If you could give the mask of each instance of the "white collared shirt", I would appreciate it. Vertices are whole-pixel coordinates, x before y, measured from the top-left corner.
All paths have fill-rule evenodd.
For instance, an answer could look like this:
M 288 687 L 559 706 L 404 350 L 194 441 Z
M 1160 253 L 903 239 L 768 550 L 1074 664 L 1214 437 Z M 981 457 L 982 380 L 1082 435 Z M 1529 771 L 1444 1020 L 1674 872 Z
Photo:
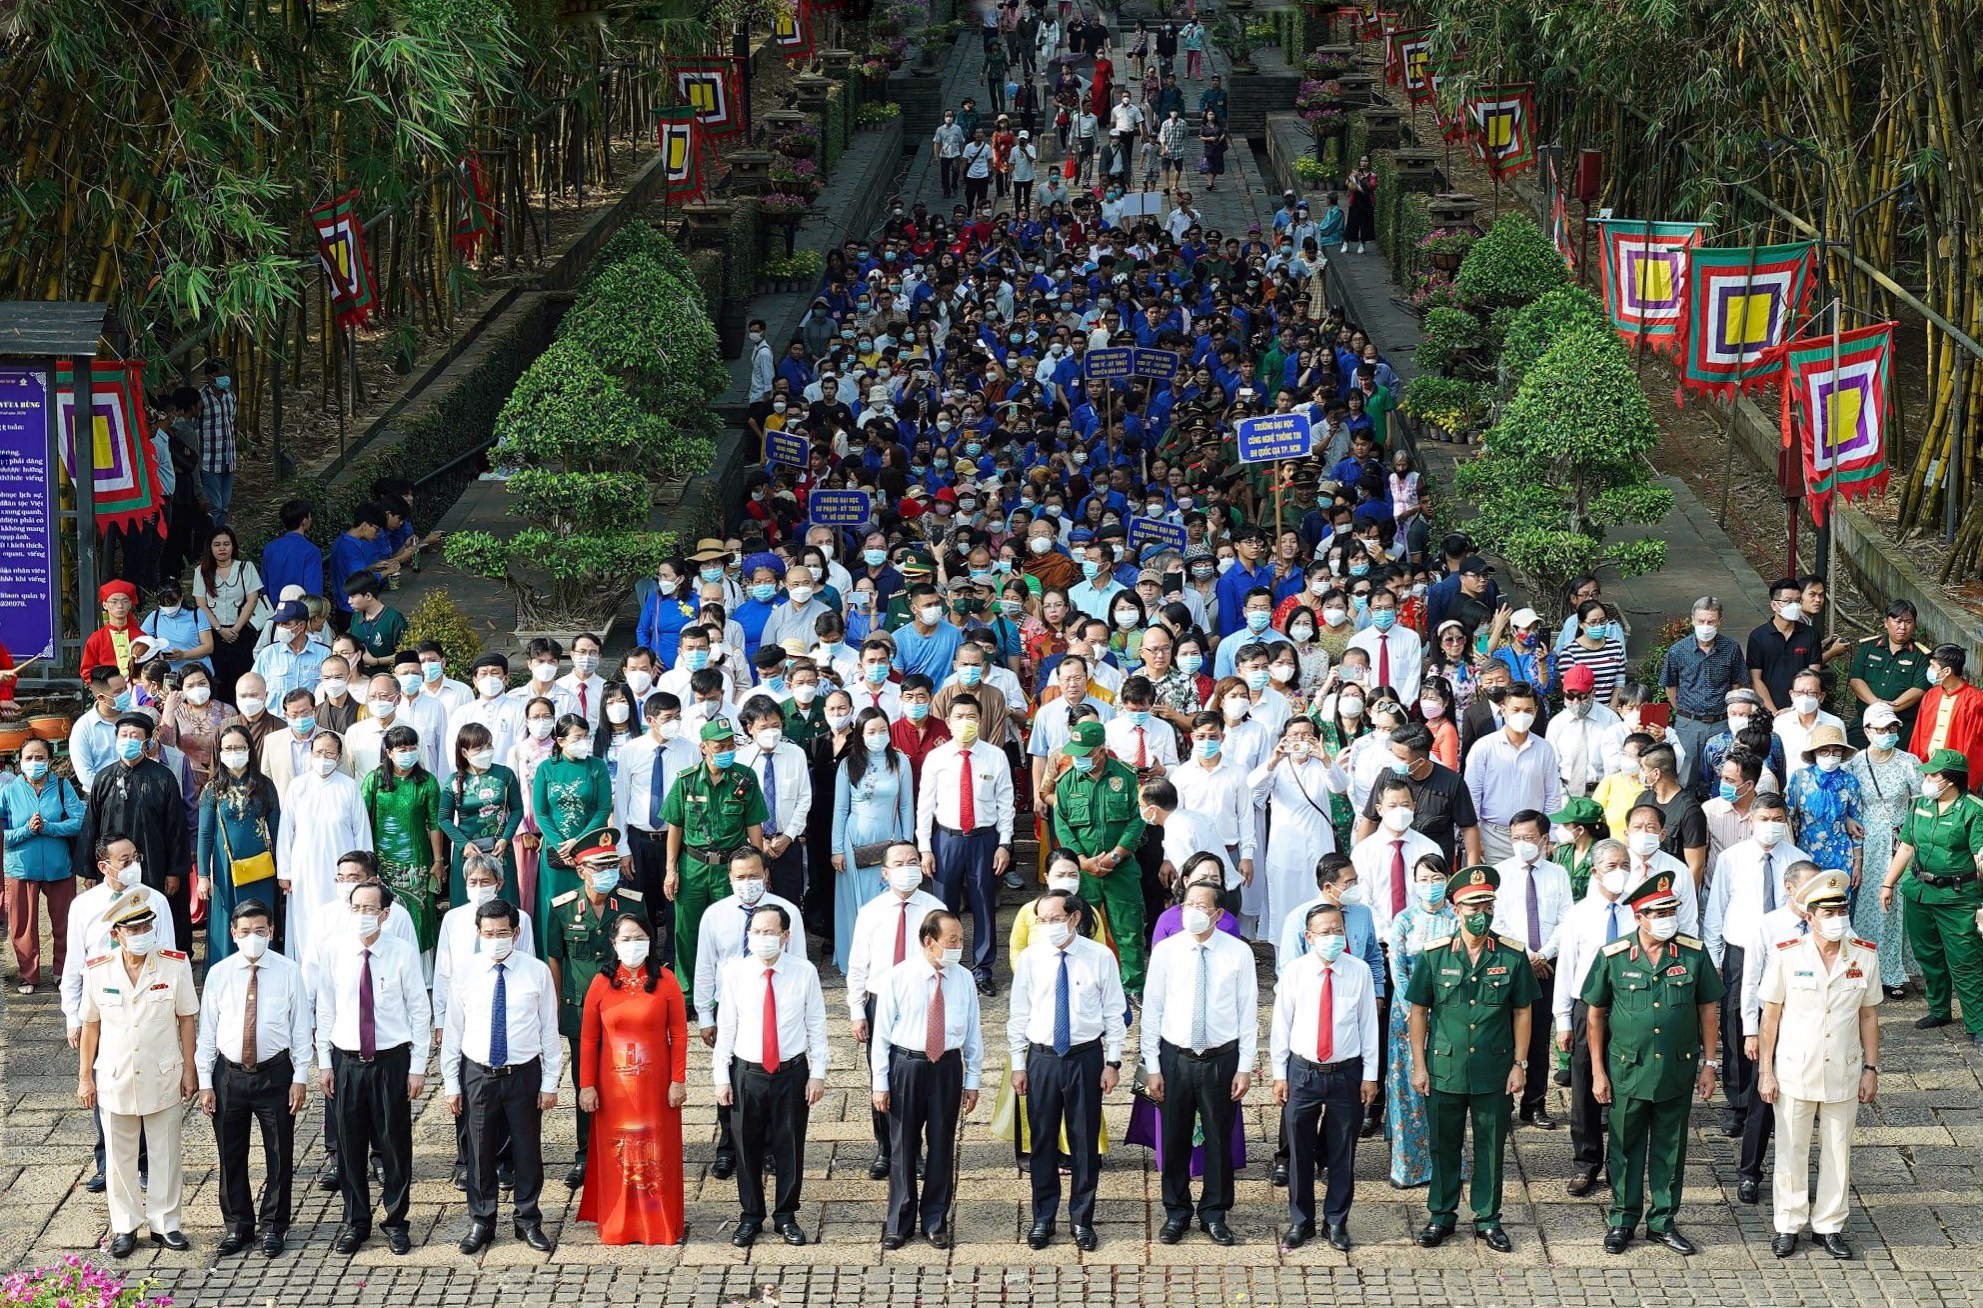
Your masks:
M 975 980 L 968 969 L 956 964 L 933 968 L 916 944 L 914 956 L 890 968 L 876 987 L 877 1007 L 869 1054 L 873 1093 L 889 1092 L 888 1076 L 891 1045 L 918 1052 L 924 1051 L 931 998 L 940 975 L 944 998 L 944 1051 L 960 1050 L 963 1067 L 963 1090 L 972 1091 L 979 1089 L 983 1054 L 979 1001 Z
M 596 730 L 601 719 L 603 691 L 606 683 L 603 678 L 595 674 L 582 678 L 574 671 L 563 674 L 554 681 L 554 686 L 564 689 L 574 702 L 579 705 L 578 711 L 586 720 L 589 728 Z M 581 686 L 584 692 L 581 700 Z
M 271 949 L 256 961 L 256 1052 L 259 1065 L 286 1051 L 291 1055 L 294 1084 L 306 1084 L 312 1058 L 311 1007 L 301 967 Z M 202 997 L 195 1060 L 200 1090 L 212 1090 L 216 1056 L 241 1064 L 250 960 L 238 951 L 209 968 Z
M 108 878 L 77 894 L 71 904 L 66 929 L 66 952 L 60 979 L 60 1001 L 68 1031 L 80 1031 L 85 967 L 89 960 L 112 952 L 111 928 L 101 918 L 125 887 L 114 887 Z M 155 948 L 177 949 L 169 901 L 164 894 L 148 886 L 143 888 L 154 915 L 158 939 Z
M 1380 659 L 1380 639 L 1383 651 L 1388 652 L 1389 683 L 1397 692 L 1402 703 L 1411 704 L 1417 699 L 1421 675 L 1423 647 L 1417 632 L 1395 624 L 1388 632 L 1379 632 L 1374 626 L 1366 627 L 1352 637 L 1346 647 L 1364 650 L 1368 656 L 1371 676 L 1376 677 L 1383 663 Z
M 447 910 L 440 922 L 433 963 L 432 998 L 432 1021 L 436 1030 L 444 1029 L 453 981 L 481 951 L 481 939 L 475 919 L 477 905 L 466 903 Z M 534 956 L 534 935 L 530 915 L 519 908 L 515 952 Z M 387 920 L 407 919 L 407 915 L 400 912 Z
M 1691 870 L 1679 859 L 1657 849 L 1649 859 L 1631 858 L 1627 870 L 1627 892 L 1655 872 L 1667 872 L 1673 875 L 1673 892 L 1679 901 L 1678 916 L 1680 935 L 1699 936 L 1702 930 L 1703 912 L 1698 891 Z
M 1439 845 L 1415 830 L 1408 829 L 1401 835 L 1380 824 L 1378 828 L 1354 844 L 1350 852 L 1352 863 L 1365 890 L 1365 903 L 1371 910 L 1379 936 L 1388 937 L 1393 916 L 1392 872 L 1394 861 L 1394 844 L 1401 841 L 1405 880 L 1403 903 L 1408 907 L 1416 903 L 1412 886 L 1418 861 L 1427 854 L 1440 854 Z
M 677 776 L 694 767 L 701 757 L 697 743 L 680 736 L 664 743 L 656 740 L 651 731 L 644 731 L 621 747 L 614 790 L 616 823 L 624 833 L 635 829 L 665 833 L 666 827 L 658 807 L 652 803 L 655 767 L 661 768 L 661 784 L 658 792 L 664 801 Z M 630 855 L 630 841 L 623 833 L 621 853 Z
M 807 959 L 807 947 L 799 908 L 789 901 L 766 890 L 753 905 L 746 905 L 734 892 L 712 903 L 704 912 L 699 924 L 694 974 L 694 993 L 698 996 L 697 1015 L 700 1028 L 717 1026 L 720 973 L 732 962 L 748 955 L 747 935 L 750 918 L 758 908 L 773 906 L 783 908 L 792 927 L 786 950 L 802 962 Z
M 773 961 L 770 981 L 776 1009 L 776 1040 L 781 1068 L 802 1055 L 808 1059 L 807 1079 L 824 1080 L 830 1061 L 823 995 L 815 966 L 787 951 Z M 712 1072 L 713 1084 L 719 1088 L 730 1086 L 732 1058 L 761 1063 L 764 1036 L 763 1013 L 767 966 L 752 955 L 725 963 L 720 974 L 721 994 Z
M 805 835 L 810 811 L 814 801 L 809 760 L 805 752 L 789 740 L 782 740 L 768 760 L 775 786 L 766 785 L 767 759 L 764 751 L 754 743 L 744 743 L 740 739 L 736 763 L 750 768 L 757 776 L 775 820 L 766 824 L 765 835 L 781 834 L 797 840 Z
M 446 1094 L 460 1094 L 463 1059 L 488 1066 L 493 1065 L 494 999 L 499 977 L 504 989 L 505 1066 L 521 1066 L 536 1058 L 540 1060 L 540 1094 L 556 1093 L 564 1048 L 558 1032 L 558 1001 L 549 967 L 531 955 L 514 951 L 500 963 L 485 952 L 475 955 L 456 978 L 441 1047 L 441 1070 Z
M 1120 1062 L 1125 1036 L 1124 1012 L 1127 1004 L 1118 963 L 1110 949 L 1084 936 L 1074 937 L 1063 951 L 1046 941 L 1044 927 L 1035 926 L 1037 943 L 1030 945 L 1021 955 L 1014 974 L 1008 1014 L 1007 1037 L 1010 1067 L 1023 1067 L 1029 1044 L 1053 1045 L 1058 981 L 1062 955 L 1068 957 L 1070 1041 L 1076 1046 L 1099 1038 L 1104 1043 L 1105 1062 Z
M 1175 729 L 1153 715 L 1147 723 L 1139 727 L 1132 722 L 1126 710 L 1113 717 L 1105 726 L 1105 739 L 1108 752 L 1120 761 L 1134 768 L 1138 765 L 1139 749 L 1139 734 L 1144 767 L 1160 767 L 1167 770 L 1177 767 L 1180 761 L 1177 749 Z
M 1480 823 L 1505 827 L 1522 810 L 1535 809 L 1548 814 L 1561 808 L 1564 786 L 1556 754 L 1545 738 L 1531 731 L 1519 745 L 1511 742 L 1505 728 L 1480 739 L 1465 760 L 1464 775 Z
M 1147 1073 L 1157 1073 L 1160 1041 L 1195 1052 L 1237 1041 L 1240 1071 L 1251 1071 L 1257 1054 L 1257 977 L 1251 949 L 1237 938 L 1214 928 L 1204 941 L 1183 931 L 1166 939 L 1151 950 L 1146 977 L 1145 1005 L 1140 1023 L 1142 1063 Z M 1207 972 L 1204 1044 L 1192 1042 L 1200 962 Z
M 1523 944 L 1531 954 L 1547 959 L 1556 959 L 1560 946 L 1559 936 L 1562 920 L 1572 905 L 1572 887 L 1567 869 L 1549 860 L 1540 860 L 1531 867 L 1512 857 L 1495 865 L 1502 878 L 1497 896 L 1492 928 L 1495 933 Z M 1540 940 L 1530 940 L 1527 904 L 1528 886 L 1532 878 L 1536 887 Z
M 383 931 L 368 945 L 354 932 L 340 934 L 326 946 L 323 975 L 313 988 L 317 1005 L 316 1042 L 319 1069 L 331 1068 L 333 1047 L 352 1055 L 361 1051 L 360 996 L 365 954 L 370 951 L 376 1050 L 413 1043 L 412 1075 L 424 1070 L 430 1039 L 431 1010 L 417 950 Z
M 1605 945 L 1613 939 L 1630 936 L 1637 928 L 1637 916 L 1627 904 L 1606 899 L 1595 886 L 1565 914 L 1558 930 L 1558 948 L 1552 994 L 1552 1009 L 1556 1032 L 1571 1031 L 1573 1004 L 1580 999 L 1589 972 Z
M 873 897 L 857 911 L 846 971 L 848 1004 L 851 1020 L 860 1021 L 865 1017 L 865 1002 L 870 991 L 869 980 L 874 977 L 878 991 L 880 981 L 896 964 L 894 946 L 899 932 L 904 943 L 904 961 L 913 961 L 919 949 L 917 934 L 924 916 L 945 906 L 940 899 L 919 888 L 905 900 L 892 891 Z
M 1161 826 L 1163 859 L 1171 864 L 1174 872 L 1181 875 L 1187 862 L 1200 851 L 1215 854 L 1223 871 L 1225 889 L 1236 889 L 1244 883 L 1240 872 L 1228 854 L 1226 845 L 1218 837 L 1214 820 L 1206 815 L 1179 808 L 1166 817 Z
M 935 746 L 924 759 L 917 803 L 917 845 L 924 852 L 931 851 L 935 825 L 954 830 L 961 829 L 962 772 L 968 763 L 973 781 L 974 829 L 995 829 L 999 845 L 1011 845 L 1014 820 L 1014 801 L 1010 763 L 1002 751 L 979 740 L 966 750 L 954 740 Z
M 1320 955 L 1312 952 L 1293 960 L 1278 978 L 1270 1026 L 1270 1057 L 1273 1080 L 1287 1081 L 1291 1053 L 1313 1062 L 1320 1062 L 1317 1049 L 1320 1025 L 1322 981 L 1325 966 Z M 1331 1021 L 1333 1045 L 1328 1063 L 1362 1057 L 1364 1082 L 1378 1081 L 1380 1048 L 1374 982 L 1369 964 L 1347 951 L 1325 967 L 1331 974 Z
M 1173 769 L 1168 776 L 1179 793 L 1179 808 L 1201 815 L 1210 821 L 1220 850 L 1237 847 L 1239 860 L 1256 858 L 1256 824 L 1253 820 L 1254 799 L 1246 769 L 1222 753 L 1215 767 L 1208 769 L 1196 758 Z
M 1759 1035 L 1763 1001 L 1760 987 L 1777 943 L 1808 934 L 1808 925 L 1786 903 L 1758 918 L 1756 933 L 1745 946 L 1741 987 L 1740 1009 L 1744 1036 Z
M 1808 861 L 1810 856 L 1790 842 L 1787 836 L 1767 850 L 1753 836 L 1723 851 L 1715 861 L 1710 880 L 1707 905 L 1702 916 L 1702 938 L 1717 968 L 1721 965 L 1728 942 L 1744 948 L 1753 941 L 1757 923 L 1768 909 L 1772 891 L 1775 904 L 1780 907 L 1788 897 L 1783 886 L 1783 871 L 1797 861 Z

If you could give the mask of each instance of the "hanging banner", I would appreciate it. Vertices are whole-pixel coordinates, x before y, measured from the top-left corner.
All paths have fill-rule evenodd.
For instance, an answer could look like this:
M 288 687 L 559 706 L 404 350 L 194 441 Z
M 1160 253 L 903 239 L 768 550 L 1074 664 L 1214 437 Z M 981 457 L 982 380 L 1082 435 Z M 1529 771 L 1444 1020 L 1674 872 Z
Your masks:
M 1770 352 L 1789 341 L 1808 305 L 1812 289 L 1813 244 L 1801 242 L 1775 246 L 1694 249 L 1688 264 L 1686 326 L 1687 346 L 1680 378 L 1684 388 L 1725 398 L 1775 378 L 1779 362 Z
M 706 140 L 723 139 L 742 133 L 742 108 L 740 79 L 736 61 L 726 57 L 703 57 L 680 60 L 674 63 L 677 92 L 682 101 L 694 107 Z
M 1800 450 L 1808 503 L 1815 523 L 1825 523 L 1833 494 L 1849 502 L 1884 490 L 1889 474 L 1885 431 L 1893 321 L 1828 336 L 1809 337 L 1792 342 L 1782 350 L 1782 433 L 1786 449 L 1795 441 Z
M 685 104 L 657 112 L 657 144 L 664 160 L 666 197 L 670 204 L 691 201 L 701 198 L 702 190 L 697 137 L 701 131 L 695 106 Z
M 1655 222 L 1647 220 L 1595 219 L 1600 225 L 1600 257 L 1605 302 L 1614 328 L 1629 346 L 1643 341 L 1657 350 L 1677 353 L 1685 318 L 1685 296 L 1690 255 L 1705 237 L 1707 224 L 1690 222 Z
M 1546 189 L 1549 196 L 1550 212 L 1549 230 L 1552 242 L 1574 274 L 1577 265 L 1577 250 L 1571 234 L 1571 227 L 1567 213 L 1567 205 L 1558 164 L 1559 146 L 1548 157 L 1545 171 Z
M 365 325 L 377 305 L 376 287 L 365 249 L 362 221 L 355 212 L 359 194 L 356 188 L 308 213 L 308 219 L 317 236 L 320 260 L 327 278 L 338 325 L 347 328 Z
M 42 363 L 10 363 L 0 368 L 0 640 L 17 664 L 29 657 L 56 658 L 61 609 L 60 576 L 56 513 L 58 494 L 57 477 L 50 463 L 49 420 L 56 403 L 50 365 Z
M 773 16 L 772 42 L 782 56 L 789 60 L 809 58 L 813 52 L 814 44 L 812 25 L 811 5 L 808 0 L 794 0 L 789 11 L 781 7 Z
M 457 160 L 455 171 L 455 191 L 456 215 L 452 233 L 452 244 L 457 253 L 465 258 L 473 257 L 482 245 L 494 235 L 498 226 L 495 210 L 489 202 L 488 182 L 478 158 L 465 156 Z
M 91 385 L 91 420 L 85 433 L 94 470 L 95 514 L 100 531 L 114 526 L 139 527 L 157 521 L 161 513 L 162 499 L 152 443 L 146 430 L 141 361 L 112 361 L 94 363 Z M 64 472 L 75 480 L 77 440 L 75 378 L 72 364 L 62 361 L 56 375 L 60 448 Z
M 1485 164 L 1496 179 L 1507 179 L 1535 165 L 1535 153 L 1532 135 L 1533 107 L 1533 84 L 1511 84 L 1484 88 L 1469 98 L 1467 105 L 1476 156 Z
M 1432 95 L 1430 56 L 1432 39 L 1435 29 L 1428 26 L 1399 32 L 1394 39 L 1398 58 L 1397 65 L 1398 77 L 1414 104 L 1422 103 Z

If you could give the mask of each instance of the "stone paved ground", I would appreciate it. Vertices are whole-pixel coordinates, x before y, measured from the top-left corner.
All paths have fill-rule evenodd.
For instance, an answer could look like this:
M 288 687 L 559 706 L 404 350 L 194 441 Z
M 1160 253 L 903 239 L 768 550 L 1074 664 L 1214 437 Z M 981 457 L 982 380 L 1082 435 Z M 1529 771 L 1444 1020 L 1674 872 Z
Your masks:
M 1407 1238 L 1424 1219 L 1422 1191 L 1392 1191 L 1381 1141 L 1360 1146 L 1353 1251 L 1345 1257 L 1319 1243 L 1282 1257 L 1274 1237 L 1285 1221 L 1284 1195 L 1264 1180 L 1274 1132 L 1262 1088 L 1249 1097 L 1246 1118 L 1251 1167 L 1241 1174 L 1232 1225 L 1243 1243 L 1222 1250 L 1195 1234 L 1175 1248 L 1153 1242 L 1163 1212 L 1146 1150 L 1118 1146 L 1103 1160 L 1098 1252 L 1080 1255 L 1066 1240 L 1039 1254 L 1023 1245 L 1028 1189 L 1012 1168 L 1010 1145 L 989 1136 L 990 1093 L 966 1125 L 954 1249 L 878 1251 L 886 1185 L 865 1178 L 872 1150 L 864 1091 L 853 1067 L 838 976 L 828 977 L 836 1067 L 810 1125 L 803 1220 L 815 1243 L 799 1251 L 765 1240 L 747 1254 L 727 1244 L 736 1209 L 735 1183 L 709 1180 L 714 1114 L 705 1058 L 694 1058 L 687 1128 L 689 1243 L 680 1249 L 603 1248 L 557 1180 L 572 1140 L 568 1106 L 546 1126 L 553 1178 L 544 1198 L 553 1254 L 535 1255 L 508 1236 L 472 1261 L 454 1251 L 467 1215 L 449 1181 L 453 1125 L 431 1090 L 416 1116 L 412 1256 L 395 1260 L 376 1239 L 355 1259 L 331 1253 L 337 1198 L 300 1185 L 290 1252 L 271 1263 L 254 1254 L 218 1265 L 211 1250 L 220 1236 L 211 1131 L 198 1112 L 188 1115 L 186 1224 L 194 1251 L 173 1256 L 146 1244 L 129 1265 L 186 1305 L 507 1304 L 530 1308 L 608 1300 L 674 1305 L 807 1303 L 845 1308 L 1015 1304 L 1200 1304 L 1265 1308 L 1353 1299 L 1400 1308 L 1509 1305 L 1966 1304 L 1981 1303 L 1983 1055 L 1938 1033 L 1914 1032 L 1919 998 L 1892 1006 L 1886 1019 L 1882 1099 L 1858 1117 L 1850 1236 L 1862 1257 L 1843 1266 L 1807 1250 L 1781 1264 L 1769 1254 L 1769 1211 L 1734 1202 L 1734 1150 L 1705 1105 L 1694 1111 L 1683 1227 L 1703 1248 L 1691 1261 L 1641 1244 L 1620 1258 L 1602 1254 L 1603 1202 L 1563 1194 L 1571 1169 L 1564 1131 L 1514 1133 L 1504 1207 L 1515 1253 L 1497 1258 L 1468 1240 L 1423 1252 Z M 105 1233 L 105 1204 L 79 1187 L 90 1170 L 91 1122 L 73 1101 L 75 1069 L 52 992 L 25 999 L 4 995 L 4 1152 L 0 1164 L 0 1266 L 32 1265 L 93 1248 Z M 1237 232 L 1276 201 L 1251 150 L 1234 149 L 1239 187 L 1198 198 L 1209 222 Z M 321 1161 L 321 1101 L 313 1096 L 299 1129 L 299 1175 L 312 1178 Z M 986 1005 L 989 1088 L 1003 1065 L 1004 996 Z M 1112 1138 L 1125 1130 L 1130 1099 L 1120 1091 L 1106 1109 Z M 1554 1113 L 1567 1119 L 1563 1090 L 1552 1090 Z M 1020 901 L 1008 895 L 1001 929 Z

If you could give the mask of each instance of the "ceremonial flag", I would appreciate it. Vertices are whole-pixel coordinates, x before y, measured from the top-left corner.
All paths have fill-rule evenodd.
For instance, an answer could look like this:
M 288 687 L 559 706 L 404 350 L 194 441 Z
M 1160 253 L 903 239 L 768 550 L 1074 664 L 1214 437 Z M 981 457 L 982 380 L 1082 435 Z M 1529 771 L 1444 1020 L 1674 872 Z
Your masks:
M 1802 242 L 1776 246 L 1695 249 L 1688 263 L 1686 329 L 1687 347 L 1681 373 L 1683 387 L 1727 398 L 1775 377 L 1778 361 L 1769 352 L 1791 340 L 1799 317 L 1807 311 L 1812 288 L 1813 244 Z
M 99 529 L 142 527 L 160 518 L 162 498 L 152 443 L 146 431 L 141 361 L 98 361 L 92 367 L 89 437 L 94 478 L 95 514 Z M 62 439 L 58 442 L 64 471 L 75 481 L 77 463 L 74 363 L 63 359 L 57 367 L 57 415 Z
M 807 58 L 813 53 L 813 42 L 810 0 L 792 0 L 791 9 L 780 8 L 773 15 L 772 42 L 787 60 Z
M 1831 335 L 1795 340 L 1782 349 L 1782 435 L 1786 449 L 1795 441 L 1800 447 L 1807 497 L 1814 522 L 1825 523 L 1833 494 L 1849 501 L 1883 490 L 1889 475 L 1885 429 L 1893 321 Z
M 1706 223 L 1600 219 L 1600 248 L 1604 298 L 1614 328 L 1629 345 L 1644 341 L 1657 349 L 1676 353 L 1685 320 L 1685 295 L 1690 254 L 1705 237 Z
M 698 145 L 700 126 L 695 105 L 683 105 L 658 111 L 657 144 L 665 161 L 666 175 L 666 199 L 672 203 L 696 200 L 702 195 Z
M 1474 133 L 1474 151 L 1496 179 L 1506 179 L 1534 165 L 1535 157 L 1531 126 L 1533 117 L 1533 84 L 1510 84 L 1483 88 L 1467 101 L 1467 110 Z
M 488 199 L 488 182 L 478 159 L 473 156 L 459 158 L 455 169 L 456 215 L 452 235 L 452 245 L 464 257 L 472 257 L 497 228 L 496 212 Z
M 338 326 L 348 327 L 363 326 L 377 306 L 376 288 L 364 244 L 363 226 L 355 211 L 359 194 L 356 188 L 308 213 L 308 219 L 317 236 L 320 262 L 328 279 Z
M 1430 63 L 1431 43 L 1435 28 L 1425 27 L 1398 32 L 1395 36 L 1398 78 L 1391 78 L 1393 82 L 1401 81 L 1414 104 L 1422 103 L 1432 95 L 1432 77 Z
M 1550 197 L 1550 234 L 1553 243 L 1573 272 L 1577 264 L 1577 251 L 1571 233 L 1561 175 L 1558 168 L 1557 153 L 1552 153 L 1546 167 L 1547 190 Z
M 722 139 L 742 133 L 742 116 L 740 80 L 736 61 L 726 57 L 704 57 L 676 61 L 674 65 L 677 89 L 680 99 L 695 108 L 705 141 Z

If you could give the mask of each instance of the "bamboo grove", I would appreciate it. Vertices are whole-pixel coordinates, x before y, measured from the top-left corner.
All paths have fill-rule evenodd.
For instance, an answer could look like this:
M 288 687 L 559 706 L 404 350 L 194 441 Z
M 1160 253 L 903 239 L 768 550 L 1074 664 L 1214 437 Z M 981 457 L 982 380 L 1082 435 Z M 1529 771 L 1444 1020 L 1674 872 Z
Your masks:
M 1538 140 L 1603 150 L 1609 190 L 1601 201 L 1626 216 L 1713 221 L 1718 244 L 1825 238 L 1827 287 L 1843 296 L 1848 324 L 1894 317 L 1920 325 L 1925 335 L 1927 413 L 1916 403 L 1899 414 L 1902 443 L 1894 452 L 1904 528 L 1932 534 L 1941 522 L 1943 490 L 1937 470 L 1947 467 L 1958 417 L 1971 434 L 1983 405 L 1983 365 L 1949 334 L 1894 302 L 1889 289 L 1852 265 L 1853 253 L 1913 294 L 1975 341 L 1983 338 L 1983 4 L 1976 0 L 1633 0 L 1420 0 L 1409 17 L 1438 26 L 1442 65 L 1459 71 L 1451 94 L 1474 82 L 1533 80 L 1537 86 Z M 1983 546 L 1983 515 L 1965 493 L 1966 568 Z M 1961 441 L 1960 487 L 1976 480 L 1979 441 L 1972 434 Z
M 358 407 L 345 388 L 348 342 L 334 326 L 305 213 L 329 197 L 359 187 L 389 347 L 410 358 L 421 343 L 443 336 L 478 278 L 532 266 L 547 251 L 546 201 L 612 185 L 613 140 L 649 142 L 669 53 L 702 53 L 732 15 L 713 0 L 672 0 L 620 5 L 601 0 L 17 0 L 0 14 L 0 299 L 76 299 L 118 304 L 129 354 L 190 368 L 195 345 L 232 359 L 246 430 L 256 431 L 275 376 L 320 387 L 325 406 Z M 476 159 L 500 222 L 469 263 L 450 240 L 462 205 L 459 160 Z

